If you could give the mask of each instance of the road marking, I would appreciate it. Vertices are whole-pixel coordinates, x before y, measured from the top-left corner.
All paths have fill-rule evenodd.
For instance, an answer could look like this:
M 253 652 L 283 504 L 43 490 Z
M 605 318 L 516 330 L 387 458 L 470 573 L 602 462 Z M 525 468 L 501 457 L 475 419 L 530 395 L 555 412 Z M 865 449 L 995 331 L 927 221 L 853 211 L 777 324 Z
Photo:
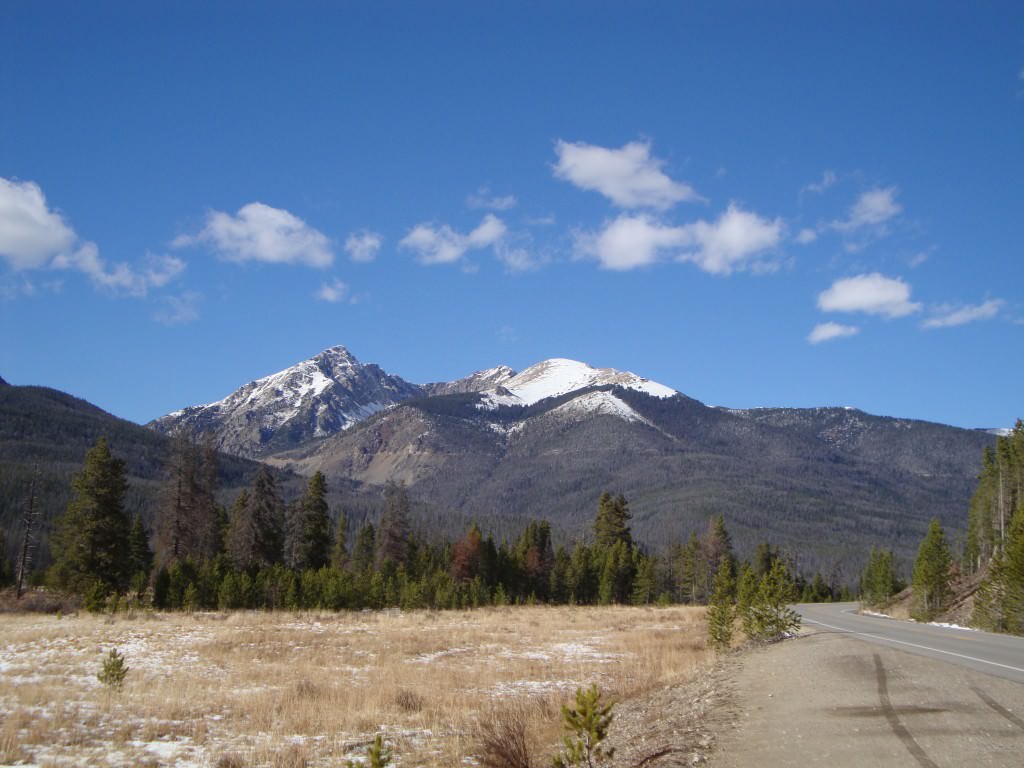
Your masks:
M 948 655 L 980 663 L 986 664 L 1017 672 L 1024 673 L 1024 668 L 1017 667 L 963 654 L 909 642 L 894 639 L 835 626 L 811 619 L 805 617 L 804 621 L 846 633 L 876 639 L 886 642 L 899 644 Z

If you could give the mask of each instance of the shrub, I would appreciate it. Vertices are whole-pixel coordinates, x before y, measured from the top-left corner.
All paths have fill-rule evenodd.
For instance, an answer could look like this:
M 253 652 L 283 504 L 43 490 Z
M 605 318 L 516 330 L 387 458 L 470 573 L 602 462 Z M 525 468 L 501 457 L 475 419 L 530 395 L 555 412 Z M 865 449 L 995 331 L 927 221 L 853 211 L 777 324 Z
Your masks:
M 118 652 L 116 648 L 112 648 L 107 656 L 103 661 L 101 671 L 96 675 L 99 682 L 112 689 L 119 691 L 123 686 L 127 673 L 130 669 L 125 663 L 125 657 Z
M 577 689 L 575 699 L 575 707 L 571 708 L 563 705 L 561 709 L 564 729 L 568 732 L 564 738 L 565 750 L 553 759 L 553 768 L 566 768 L 570 766 L 581 765 L 589 768 L 610 761 L 614 755 L 614 748 L 606 748 L 602 746 L 613 718 L 612 710 L 614 702 L 602 703 L 600 692 L 595 684 L 585 691 L 581 688 Z
M 527 722 L 526 711 L 523 706 L 517 706 L 502 710 L 493 710 L 478 725 L 479 754 L 479 764 L 484 768 L 532 768 L 531 752 L 527 735 Z

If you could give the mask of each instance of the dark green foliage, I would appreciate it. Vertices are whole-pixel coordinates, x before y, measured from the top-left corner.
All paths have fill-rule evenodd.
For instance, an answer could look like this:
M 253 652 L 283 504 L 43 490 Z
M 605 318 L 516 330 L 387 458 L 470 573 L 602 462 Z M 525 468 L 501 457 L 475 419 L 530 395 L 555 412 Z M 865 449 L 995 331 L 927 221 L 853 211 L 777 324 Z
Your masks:
M 372 523 L 368 522 L 359 530 L 352 555 L 352 568 L 358 573 L 364 573 L 369 571 L 374 567 L 376 548 L 376 531 Z
M 864 607 L 883 609 L 888 607 L 892 601 L 893 596 L 902 588 L 897 576 L 894 563 L 894 554 L 890 551 L 872 549 L 869 555 L 869 559 L 861 578 L 860 591 L 860 602 Z
M 610 549 L 616 544 L 622 542 L 628 549 L 633 543 L 631 531 L 628 523 L 631 517 L 625 497 L 620 494 L 616 497 L 612 497 L 608 492 L 603 492 L 599 500 L 598 509 L 594 525 L 596 543 L 600 548 Z
M 346 768 L 384 768 L 391 764 L 392 756 L 391 750 L 384 745 L 382 735 L 378 733 L 375 737 L 373 743 L 368 747 L 365 762 L 350 760 L 346 762 Z
M 565 733 L 563 751 L 553 759 L 553 768 L 568 768 L 568 766 L 585 766 L 589 768 L 610 762 L 614 756 L 614 749 L 603 746 L 613 719 L 614 702 L 604 702 L 595 683 L 587 690 L 577 688 L 574 707 L 563 705 L 561 709 Z
M 302 501 L 302 521 L 298 568 L 303 569 L 317 569 L 327 565 L 331 554 L 331 535 L 326 480 L 323 474 L 318 471 L 310 479 L 306 493 Z
M 128 672 L 131 669 L 126 665 L 124 656 L 118 652 L 116 648 L 112 648 L 109 653 L 104 659 L 102 664 L 101 671 L 97 674 L 97 678 L 101 684 L 117 691 L 121 690 Z
M 55 562 L 52 571 L 55 583 L 60 587 L 83 595 L 96 585 L 109 592 L 124 589 L 131 575 L 129 521 L 124 509 L 124 498 L 127 487 L 124 463 L 112 456 L 106 440 L 101 437 L 93 448 L 87 452 L 82 470 L 74 476 L 72 483 L 74 496 L 63 516 L 59 519 L 54 537 Z
M 951 569 L 953 562 L 943 528 L 937 518 L 933 519 L 926 535 L 920 546 L 913 570 L 912 583 L 913 594 L 911 615 L 916 619 L 923 621 L 930 621 L 945 608 L 952 594 L 951 587 Z
M 275 478 L 268 468 L 264 467 L 257 474 L 250 493 L 243 493 L 232 508 L 227 537 L 227 551 L 235 566 L 240 569 L 265 567 L 282 561 L 284 540 L 284 508 L 277 494 Z
M 717 572 L 714 580 L 712 596 L 707 612 L 708 638 L 709 643 L 715 650 L 722 651 L 727 650 L 731 645 L 735 612 L 734 602 L 736 595 L 736 584 L 729 568 L 721 567 Z
M 136 516 L 133 522 L 129 537 L 130 569 L 133 576 L 142 573 L 144 582 L 148 578 L 153 562 L 153 554 L 149 545 L 149 536 L 140 516 Z
M 801 624 L 800 616 L 789 606 L 796 598 L 794 585 L 785 562 L 781 558 L 775 560 L 770 571 L 761 578 L 756 594 L 742 619 L 745 632 L 752 641 L 762 642 L 778 640 L 797 631 Z
M 343 569 L 347 566 L 349 559 L 349 555 L 347 547 L 347 521 L 344 511 L 340 511 L 335 526 L 335 532 L 332 540 L 330 560 L 330 564 L 332 568 L 339 571 Z
M 391 563 L 395 566 L 406 565 L 410 555 L 410 501 L 405 487 L 389 481 L 384 490 L 385 506 L 377 537 L 377 560 L 379 564 Z

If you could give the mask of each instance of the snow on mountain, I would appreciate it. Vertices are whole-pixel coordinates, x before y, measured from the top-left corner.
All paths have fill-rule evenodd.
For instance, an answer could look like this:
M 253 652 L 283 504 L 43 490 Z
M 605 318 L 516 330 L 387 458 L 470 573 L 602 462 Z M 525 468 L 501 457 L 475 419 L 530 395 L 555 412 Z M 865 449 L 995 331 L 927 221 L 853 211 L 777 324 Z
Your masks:
M 594 368 L 584 363 L 566 359 L 555 358 L 538 363 L 507 379 L 500 387 L 484 392 L 485 399 L 481 406 L 492 409 L 502 405 L 531 405 L 541 400 L 566 394 L 583 388 L 613 385 L 640 391 L 659 398 L 668 398 L 676 394 L 675 390 L 632 373 L 609 368 Z
M 610 392 L 600 391 L 596 391 L 583 394 L 566 402 L 549 412 L 556 415 L 567 415 L 573 418 L 577 418 L 582 415 L 605 415 L 614 416 L 628 422 L 638 422 L 649 424 L 648 420 L 643 417 L 627 404 Z
M 1000 437 L 1010 437 L 1013 433 L 1013 428 L 994 428 L 985 430 L 989 434 L 991 434 Z
M 469 376 L 450 382 L 443 382 L 426 384 L 423 388 L 428 396 L 434 396 L 487 391 L 503 385 L 517 374 L 511 367 L 502 365 L 489 369 L 475 372 Z
M 276 450 L 282 442 L 289 444 L 342 431 L 386 407 L 423 394 L 422 388 L 388 374 L 374 364 L 362 364 L 344 347 L 336 346 L 284 370 L 248 383 L 221 400 L 180 410 L 156 420 L 152 425 L 160 431 L 174 432 L 183 427 L 199 432 L 213 431 L 218 447 L 238 455 L 258 456 L 273 443 Z

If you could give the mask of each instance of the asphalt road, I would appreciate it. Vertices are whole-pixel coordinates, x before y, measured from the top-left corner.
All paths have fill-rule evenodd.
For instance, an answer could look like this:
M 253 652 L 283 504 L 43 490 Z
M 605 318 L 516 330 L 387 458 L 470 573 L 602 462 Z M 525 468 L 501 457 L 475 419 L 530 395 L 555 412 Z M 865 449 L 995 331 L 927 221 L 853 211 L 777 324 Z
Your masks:
M 800 605 L 805 629 L 795 638 L 725 656 L 722 661 L 717 684 L 723 702 L 707 723 L 716 743 L 710 757 L 710 768 L 976 768 L 1021 768 L 1024 764 L 1024 639 L 859 615 L 854 604 L 837 605 Z
M 857 614 L 857 603 L 838 603 L 834 604 L 803 604 L 796 606 L 807 628 L 825 632 L 832 631 L 847 634 L 872 643 L 882 644 L 910 653 L 966 667 L 1009 680 L 1024 683 L 1024 637 L 991 634 L 974 630 L 936 626 L 875 616 Z

